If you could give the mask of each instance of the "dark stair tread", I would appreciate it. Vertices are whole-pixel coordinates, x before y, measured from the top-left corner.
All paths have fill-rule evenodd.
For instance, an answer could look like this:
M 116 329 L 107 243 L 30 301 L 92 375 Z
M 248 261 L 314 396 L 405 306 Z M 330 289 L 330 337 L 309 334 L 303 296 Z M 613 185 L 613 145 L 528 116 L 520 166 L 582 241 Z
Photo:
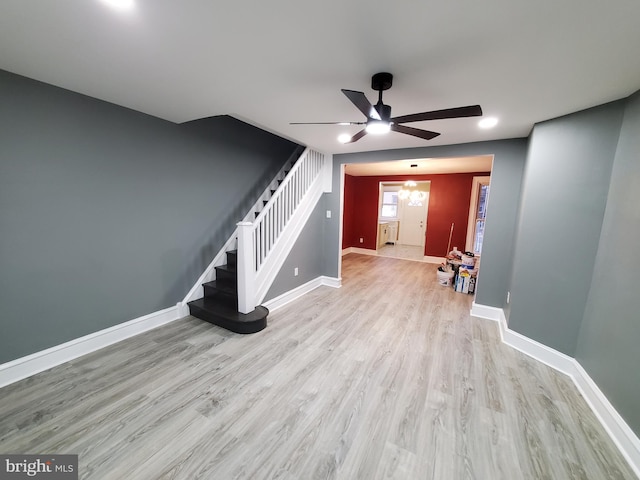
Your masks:
M 223 271 L 228 272 L 231 274 L 235 274 L 237 271 L 237 266 L 233 264 L 226 264 L 224 265 L 220 265 L 215 267 L 216 271 Z
M 217 301 L 211 298 L 202 298 L 188 303 L 191 315 L 237 333 L 245 334 L 254 333 L 263 330 L 267 324 L 268 309 L 262 306 L 258 306 L 251 312 L 247 314 L 239 313 L 234 307 Z
M 237 292 L 237 285 L 226 283 L 216 282 L 218 281 L 214 280 L 203 284 L 203 287 L 211 288 L 223 293 L 228 294 L 235 295 Z
M 268 202 L 268 200 L 263 200 L 263 206 L 266 206 Z

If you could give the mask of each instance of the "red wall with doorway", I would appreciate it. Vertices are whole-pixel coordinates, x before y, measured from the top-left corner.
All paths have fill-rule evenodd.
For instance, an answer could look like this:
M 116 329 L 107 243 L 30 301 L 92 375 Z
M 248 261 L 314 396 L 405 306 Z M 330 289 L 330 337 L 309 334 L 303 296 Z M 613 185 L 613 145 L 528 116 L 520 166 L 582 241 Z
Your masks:
M 472 186 L 474 176 L 488 176 L 490 172 L 476 172 L 476 173 L 420 175 L 370 176 L 355 176 L 345 175 L 344 190 L 343 234 L 342 248 L 357 247 L 375 250 L 378 221 L 379 189 L 380 182 L 399 182 L 408 180 L 423 181 L 431 181 L 430 188 L 425 249 L 425 256 L 444 256 L 446 253 L 451 224 L 455 223 L 451 246 L 457 246 L 460 250 L 464 249 L 466 238 L 469 206 Z M 363 237 L 363 243 L 358 242 Z

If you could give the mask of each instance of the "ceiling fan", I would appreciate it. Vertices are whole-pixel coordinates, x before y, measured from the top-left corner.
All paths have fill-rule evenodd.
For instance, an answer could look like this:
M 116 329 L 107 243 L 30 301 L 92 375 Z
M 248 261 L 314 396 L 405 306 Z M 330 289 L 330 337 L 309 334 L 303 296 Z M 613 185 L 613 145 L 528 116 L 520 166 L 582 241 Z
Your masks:
M 353 143 L 369 133 L 374 134 L 387 133 L 389 130 L 429 140 L 437 137 L 441 133 L 406 126 L 401 124 L 422 121 L 479 116 L 483 114 L 480 105 L 467 106 L 391 117 L 391 106 L 384 104 L 382 100 L 382 92 L 392 87 L 393 75 L 386 72 L 374 74 L 371 83 L 372 89 L 378 91 L 378 101 L 374 106 L 370 103 L 363 92 L 344 89 L 340 91 L 366 116 L 367 120 L 362 122 L 292 122 L 291 125 L 365 125 L 365 128 L 343 143 Z

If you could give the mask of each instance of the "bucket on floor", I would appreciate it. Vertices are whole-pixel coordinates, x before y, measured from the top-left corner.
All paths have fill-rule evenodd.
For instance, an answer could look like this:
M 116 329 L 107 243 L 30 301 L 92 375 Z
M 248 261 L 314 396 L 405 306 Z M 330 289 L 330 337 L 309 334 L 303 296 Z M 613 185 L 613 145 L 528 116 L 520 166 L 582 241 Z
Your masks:
M 462 255 L 461 259 L 462 265 L 466 266 L 470 266 L 472 269 L 475 264 L 476 258 L 471 256 L 466 255 Z
M 438 284 L 442 286 L 451 286 L 452 284 L 452 280 L 454 276 L 454 272 L 447 272 L 437 271 L 437 276 Z

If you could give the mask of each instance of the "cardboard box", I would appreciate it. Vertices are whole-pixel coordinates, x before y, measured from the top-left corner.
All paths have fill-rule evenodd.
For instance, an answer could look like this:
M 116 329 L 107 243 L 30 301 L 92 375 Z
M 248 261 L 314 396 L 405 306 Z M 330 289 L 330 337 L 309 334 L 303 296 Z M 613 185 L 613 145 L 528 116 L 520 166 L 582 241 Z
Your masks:
M 460 269 L 459 273 L 456 278 L 455 291 L 461 293 L 469 293 L 469 287 L 471 276 L 468 271 L 464 269 Z

